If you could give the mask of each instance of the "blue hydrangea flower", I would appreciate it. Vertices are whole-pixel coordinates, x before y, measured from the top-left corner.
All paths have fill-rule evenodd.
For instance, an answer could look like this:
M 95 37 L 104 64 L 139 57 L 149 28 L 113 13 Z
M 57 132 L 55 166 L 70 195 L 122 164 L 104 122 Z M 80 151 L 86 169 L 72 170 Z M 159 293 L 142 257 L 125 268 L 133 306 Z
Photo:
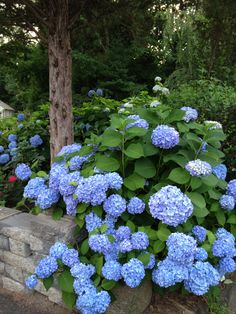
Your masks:
M 230 196 L 234 197 L 234 198 L 236 202 L 236 179 L 230 181 L 229 182 L 226 189 L 228 195 L 232 195 Z
M 97 96 L 98 96 L 102 97 L 103 95 L 103 90 L 98 88 L 96 91 Z
M 110 234 L 114 235 L 115 233 L 115 223 L 117 222 L 117 218 L 114 217 L 107 214 L 105 218 L 103 223 L 106 224 L 107 227 L 106 234 Z
M 33 275 L 29 276 L 25 281 L 25 285 L 26 283 L 27 288 L 32 289 L 34 289 L 36 286 L 38 282 L 38 280 L 36 276 L 37 275 Z
M 195 159 L 197 160 L 190 161 L 185 165 L 185 169 L 189 172 L 191 176 L 201 177 L 210 175 L 212 172 L 212 168 L 210 164 L 206 162 L 199 159 Z
M 93 283 L 91 279 L 87 278 L 86 279 L 83 275 L 82 277 L 76 278 L 75 279 L 73 285 L 74 290 L 77 295 L 82 295 L 88 292 L 96 292 L 96 288 L 95 288 Z
M 98 174 L 97 175 L 91 176 L 81 181 L 78 185 L 75 192 L 79 202 L 90 204 L 94 206 L 101 205 L 106 198 L 106 192 L 108 189 L 108 183 L 104 175 Z
M 24 125 L 22 123 L 18 125 L 19 130 L 20 129 L 24 127 Z
M 22 195 L 26 198 L 37 199 L 37 198 L 41 191 L 47 188 L 45 184 L 45 180 L 43 178 L 37 177 L 36 178 L 30 179 L 24 189 L 24 194 Z
M 187 265 L 192 263 L 194 259 L 194 256 L 197 246 L 196 240 L 192 237 L 188 235 L 186 235 L 182 233 L 176 232 L 177 233 L 172 233 L 168 238 L 166 243 L 168 248 L 168 258 L 174 261 L 182 264 Z
M 57 155 L 58 156 L 62 156 L 67 157 L 71 154 L 78 152 L 79 152 L 82 146 L 82 145 L 78 143 L 76 143 L 69 145 L 65 146 L 61 149 Z
M 35 148 L 43 144 L 43 141 L 41 137 L 39 137 L 41 136 L 37 134 L 35 135 L 34 136 L 30 138 L 29 143 L 30 141 L 31 146 Z
M 208 256 L 208 255 L 207 251 L 203 248 L 197 248 L 195 252 L 195 260 L 203 261 L 207 260 Z
M 111 301 L 110 294 L 106 291 L 102 291 L 98 293 L 94 290 L 89 290 L 85 293 L 80 295 L 77 300 L 76 303 L 76 308 L 83 314 L 96 314 L 105 313 Z
M 122 177 L 117 173 L 115 172 L 110 172 L 112 173 L 107 173 L 105 176 L 105 178 L 107 182 L 110 189 L 113 189 L 118 190 L 122 187 L 123 181 Z
M 10 142 L 15 141 L 17 141 L 17 135 L 15 134 L 10 134 L 8 137 L 8 141 Z
M 68 196 L 63 196 L 63 199 L 66 205 L 66 210 L 67 214 L 71 216 L 75 216 L 77 211 L 78 200 L 75 197 L 74 199 L 74 195 L 70 195 Z
M 101 218 L 97 216 L 94 212 L 89 213 L 91 214 L 86 215 L 85 220 L 86 224 L 86 228 L 88 232 L 91 232 L 97 228 L 100 228 L 102 224 L 102 222 Z
M 80 157 L 82 156 L 75 156 L 71 158 L 69 162 L 69 168 L 71 171 L 80 170 L 83 164 L 88 158 L 89 157 L 84 156 Z
M 122 278 L 121 273 L 121 269 L 122 267 L 120 263 L 116 261 L 107 261 L 102 268 L 102 273 L 105 278 L 109 280 L 119 281 Z
M 121 273 L 123 278 L 125 282 L 129 287 L 133 288 L 137 287 L 145 276 L 145 272 L 143 263 L 139 260 L 135 258 L 132 258 L 126 263 L 122 266 Z
M 55 191 L 59 192 L 59 188 L 60 182 L 61 179 L 68 174 L 68 168 L 65 167 L 65 163 L 54 163 L 51 167 L 51 169 L 49 173 L 49 188 Z
M 89 90 L 88 95 L 87 93 L 88 97 L 92 97 L 96 94 L 95 90 Z
M 212 121 L 208 120 L 203 122 L 208 126 L 209 130 L 220 129 L 222 129 L 222 124 L 216 121 Z
M 57 272 L 58 266 L 56 258 L 52 257 L 46 257 L 41 260 L 35 269 L 35 273 L 39 278 L 44 279 L 50 277 L 56 270 Z
M 227 168 L 224 164 L 220 164 L 212 168 L 212 172 L 217 178 L 221 180 L 225 180 L 227 175 Z
M 13 150 L 13 149 L 17 148 L 17 142 L 13 141 L 11 141 L 8 146 L 9 150 Z
M 4 147 L 0 145 L 0 153 L 3 153 L 4 151 Z
M 19 121 L 23 121 L 25 119 L 25 115 L 22 113 L 21 113 L 17 115 L 17 120 Z
M 184 107 L 181 108 L 181 110 L 185 111 L 185 116 L 184 114 L 183 120 L 188 123 L 188 122 L 196 120 L 198 117 L 198 111 L 196 109 L 189 107 L 184 106 Z
M 143 119 L 142 119 L 137 115 L 130 115 L 126 118 L 129 120 L 134 120 L 134 122 L 127 124 L 126 129 L 128 129 L 132 127 L 137 127 L 147 129 L 149 128 L 149 125 L 147 121 Z
M 140 232 L 133 233 L 131 237 L 131 241 L 133 249 L 140 250 L 147 249 L 147 248 L 149 244 L 149 240 L 147 234 L 145 232 L 139 231 Z
M 214 241 L 212 248 L 213 255 L 219 257 L 232 257 L 236 256 L 235 242 L 235 238 L 234 237 L 231 233 L 227 231 L 223 228 L 219 228 L 216 234 L 217 240 Z
M 42 210 L 50 208 L 53 205 L 57 203 L 59 201 L 60 195 L 59 193 L 53 190 L 47 188 L 43 188 L 45 189 L 41 190 L 38 196 L 36 201 L 36 205 L 40 207 Z
M 166 288 L 172 286 L 185 280 L 188 279 L 188 268 L 186 265 L 180 264 L 167 258 L 166 259 L 162 261 L 157 264 L 157 269 L 155 269 L 152 273 L 152 278 L 153 282 L 162 287 Z
M 145 204 L 142 200 L 137 197 L 132 197 L 129 202 L 127 206 L 127 211 L 131 214 L 139 214 L 143 213 L 143 212 L 145 209 Z
M 186 195 L 182 193 L 180 189 L 174 186 L 169 185 L 164 187 L 156 193 L 151 196 L 149 200 L 149 204 L 150 212 L 153 218 L 161 220 L 165 224 L 176 227 L 180 224 L 184 223 L 191 215 L 193 211 L 193 206 L 190 199 Z
M 233 258 L 229 257 L 225 257 L 221 259 L 220 259 L 218 267 L 217 267 L 219 272 L 221 276 L 223 276 L 227 273 L 230 273 L 235 271 L 236 269 L 236 264 Z
M 197 226 L 199 225 L 195 226 L 194 226 L 192 230 L 193 235 L 194 235 L 198 242 L 200 242 L 200 243 L 205 241 L 207 232 L 205 228 L 201 226 Z
M 117 194 L 112 194 L 104 201 L 103 208 L 106 213 L 115 218 L 119 217 L 126 209 L 126 202 L 124 198 Z
M 3 154 L 1 155 L 0 156 L 0 164 L 5 164 L 10 161 L 10 157 L 9 154 Z
M 229 211 L 233 210 L 235 206 L 235 200 L 233 196 L 229 195 L 222 195 L 219 201 L 221 208 L 222 208 Z
M 110 249 L 106 252 L 105 253 L 105 261 L 117 261 L 118 259 L 119 252 L 119 248 L 117 242 L 115 242 L 111 244 Z
M 207 146 L 207 142 L 202 142 L 201 151 L 202 152 L 208 152 Z
M 133 246 L 132 245 L 131 240 L 127 239 L 124 240 L 119 243 L 119 250 L 121 253 L 125 253 L 129 252 L 133 250 Z
M 153 131 L 151 137 L 152 142 L 154 146 L 165 149 L 169 149 L 175 147 L 179 142 L 179 133 L 172 127 L 170 127 L 166 125 L 158 125 Z
M 218 284 L 220 279 L 220 276 L 217 270 L 208 262 L 197 261 L 195 264 L 193 264 L 189 271 L 189 276 L 187 280 L 185 280 L 184 285 L 185 283 L 185 288 L 190 292 L 194 293 L 196 295 L 203 295 L 208 292 L 210 286 L 214 286 Z
M 49 253 L 50 251 L 50 256 L 54 257 L 58 259 L 61 259 L 64 252 L 68 249 L 66 244 L 60 242 L 56 242 L 53 246 L 52 245 L 50 249 Z
M 78 184 L 82 179 L 82 178 L 79 171 L 76 171 L 65 175 L 60 178 L 59 187 L 59 192 L 64 196 L 68 196 L 74 193 Z
M 0 131 L 0 136 L 2 136 L 3 132 Z
M 117 240 L 121 242 L 122 241 L 128 239 L 130 239 L 131 235 L 131 232 L 129 227 L 127 226 L 120 226 L 116 231 L 116 236 Z
M 109 252 L 111 249 L 111 243 L 108 238 L 107 235 L 103 234 L 97 234 L 95 235 L 91 235 L 89 238 L 89 245 L 90 247 L 93 251 L 105 254 Z
M 71 268 L 77 263 L 79 263 L 79 258 L 78 251 L 74 249 L 69 249 L 67 248 L 63 253 L 61 258 L 64 265 L 65 265 Z
M 95 274 L 96 270 L 94 266 L 92 265 L 88 265 L 81 263 L 77 263 L 73 265 L 74 266 L 70 269 L 71 275 L 75 278 L 81 278 L 88 279 L 92 277 Z
M 30 167 L 27 165 L 23 163 L 19 164 L 18 164 L 15 170 L 15 173 L 18 179 L 23 180 L 21 181 L 27 180 L 29 179 L 32 173 Z
M 144 264 L 144 268 L 147 269 L 153 269 L 155 267 L 156 263 L 155 255 L 150 253 L 146 251 L 144 252 L 143 252 L 139 255 L 141 256 L 147 254 L 149 254 L 150 260 L 149 258 L 149 263 L 145 266 Z

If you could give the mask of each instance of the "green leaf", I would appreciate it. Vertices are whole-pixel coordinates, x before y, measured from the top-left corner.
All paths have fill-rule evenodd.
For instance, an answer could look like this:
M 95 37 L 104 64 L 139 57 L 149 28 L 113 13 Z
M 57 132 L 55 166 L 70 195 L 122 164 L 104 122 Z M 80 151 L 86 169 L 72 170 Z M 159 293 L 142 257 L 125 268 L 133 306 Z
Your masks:
M 103 279 L 102 282 L 101 287 L 105 290 L 110 290 L 115 287 L 116 283 L 116 281 L 112 280 Z
M 185 114 L 186 113 L 182 110 L 178 109 L 173 109 L 166 120 L 166 123 L 170 123 L 178 121 L 181 121 L 183 118 Z
M 100 230 L 101 233 L 105 233 L 106 232 L 108 228 L 106 224 L 102 224 L 104 225 L 101 225 Z
M 146 143 L 141 146 L 143 146 L 144 154 L 145 157 L 152 156 L 157 154 L 159 150 L 152 144 L 150 143 Z
M 109 234 L 108 233 L 107 237 L 110 242 L 113 243 L 115 242 L 115 237 L 113 235 Z
M 91 146 L 86 145 L 88 146 L 83 146 L 79 151 L 78 155 L 80 156 L 84 156 L 89 154 L 93 152 L 93 147 Z
M 62 299 L 64 303 L 69 309 L 73 309 L 74 306 L 76 301 L 76 296 L 74 292 L 72 293 L 67 292 L 63 291 L 62 292 Z
M 163 226 L 164 227 L 162 227 L 157 231 L 157 235 L 160 240 L 162 241 L 166 241 L 169 236 L 171 233 L 171 232 L 168 228 Z
M 89 205 L 84 203 L 80 203 L 77 208 L 77 213 L 81 214 L 85 212 Z
M 43 279 L 43 284 L 46 290 L 49 290 L 53 283 L 54 278 L 52 277 L 54 276 L 50 276 L 50 277 Z
M 101 277 L 97 275 L 96 275 L 95 279 L 93 281 L 94 285 L 97 287 L 99 284 L 101 280 Z
M 82 243 L 80 248 L 80 252 L 82 255 L 86 255 L 88 253 L 89 249 L 88 239 L 85 239 Z
M 164 156 L 163 160 L 165 163 L 169 161 L 173 161 L 181 167 L 184 168 L 184 167 L 187 163 L 187 159 L 183 156 L 178 155 L 174 154 L 169 154 L 165 156 Z
M 236 224 L 236 215 L 232 214 L 234 215 L 232 215 L 228 218 L 227 223 L 234 224 Z
M 38 173 L 37 171 L 37 176 L 40 177 L 44 178 L 47 177 L 47 173 L 43 171 L 39 171 Z
M 150 253 L 145 253 L 143 254 L 142 254 L 137 257 L 144 265 L 145 266 L 147 266 L 149 264 L 150 260 Z
M 101 256 L 97 258 L 96 265 L 95 264 L 97 274 L 100 276 L 102 275 L 103 260 L 103 256 Z
M 141 158 L 135 162 L 135 172 L 141 176 L 145 178 L 150 178 L 154 177 L 156 173 L 156 169 L 154 164 L 150 159 L 146 158 Z
M 143 136 L 147 134 L 148 130 L 146 130 L 146 129 L 135 126 L 133 127 L 131 127 L 126 130 L 126 135 L 137 136 Z
M 102 145 L 110 147 L 116 147 L 120 145 L 122 141 L 122 136 L 118 131 L 110 129 L 106 129 L 102 136 Z
M 214 232 L 212 232 L 208 230 L 207 229 L 207 234 L 208 240 L 210 244 L 213 244 L 216 239 L 214 234 L 212 233 Z
M 53 220 L 60 220 L 60 219 L 63 215 L 63 211 L 61 207 L 60 209 L 59 207 L 55 209 L 54 208 L 52 215 Z
M 203 208 L 195 207 L 193 213 L 193 215 L 199 218 L 201 218 L 206 217 L 209 213 L 209 212 L 206 208 L 202 207 Z
M 129 189 L 132 191 L 134 191 L 140 188 L 143 188 L 145 183 L 145 179 L 137 174 L 135 173 L 134 173 L 128 177 L 124 179 L 124 185 Z
M 186 194 L 191 200 L 194 205 L 199 208 L 205 208 L 206 204 L 204 197 L 199 193 L 195 192 L 190 192 L 192 193 L 186 193 Z
M 130 229 L 133 234 L 136 230 L 136 227 L 134 223 L 133 222 L 129 220 L 128 222 L 127 220 L 126 227 L 127 225 Z
M 124 152 L 126 156 L 130 157 L 131 158 L 135 158 L 133 159 L 139 158 L 144 156 L 144 151 L 142 145 L 139 143 L 135 143 L 137 144 L 131 143 L 133 144 L 130 144 Z
M 96 163 L 96 167 L 104 171 L 115 171 L 119 169 L 120 168 L 120 164 L 118 160 L 114 158 L 106 156 L 100 155 L 97 158 Z
M 202 184 L 201 179 L 196 177 L 192 177 L 190 183 L 190 187 L 191 185 L 192 190 L 198 189 L 201 185 Z
M 216 211 L 216 216 L 218 223 L 222 226 L 224 226 L 226 221 L 226 219 L 224 213 L 222 211 L 218 211 L 217 213 Z
M 201 178 L 202 182 L 206 185 L 211 187 L 215 187 L 216 186 L 218 182 L 218 178 L 215 175 L 211 174 L 211 175 L 204 177 Z
M 213 203 L 212 204 L 210 210 L 212 212 L 216 212 L 220 210 L 221 210 L 219 203 L 220 202 L 215 202 Z
M 73 285 L 74 279 L 71 274 L 69 270 L 65 270 L 64 272 L 59 275 L 58 280 L 58 285 L 61 290 L 66 292 L 71 293 L 73 292 Z
M 120 129 L 122 126 L 124 120 L 121 118 L 114 115 L 115 116 L 111 116 L 111 127 L 113 128 Z
M 181 168 L 176 168 L 172 170 L 169 175 L 168 178 L 172 181 L 179 184 L 185 184 L 189 182 L 191 177 L 190 176 L 190 175 L 185 169 Z
M 154 242 L 153 248 L 154 254 L 158 254 L 159 252 L 163 251 L 163 250 L 165 247 L 165 242 L 158 240 Z

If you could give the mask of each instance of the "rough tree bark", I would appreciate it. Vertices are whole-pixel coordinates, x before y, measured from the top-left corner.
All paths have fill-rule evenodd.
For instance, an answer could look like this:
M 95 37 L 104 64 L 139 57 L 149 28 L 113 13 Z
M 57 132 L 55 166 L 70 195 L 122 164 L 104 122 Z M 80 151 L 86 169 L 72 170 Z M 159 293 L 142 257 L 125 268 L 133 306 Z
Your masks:
M 48 40 L 49 73 L 49 98 L 51 103 L 49 112 L 50 120 L 50 141 L 51 161 L 62 147 L 66 145 L 72 144 L 74 139 L 73 128 L 72 99 L 72 79 L 71 70 L 72 64 L 70 35 L 69 24 L 69 11 L 68 0 L 49 0 L 49 19 Z

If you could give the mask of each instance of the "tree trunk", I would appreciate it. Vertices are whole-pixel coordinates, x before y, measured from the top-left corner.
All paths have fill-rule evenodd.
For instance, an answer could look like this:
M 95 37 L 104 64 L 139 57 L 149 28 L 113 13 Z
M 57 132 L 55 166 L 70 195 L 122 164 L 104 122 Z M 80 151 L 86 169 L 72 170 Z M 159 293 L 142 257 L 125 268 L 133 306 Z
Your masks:
M 50 145 L 51 161 L 63 146 L 72 144 L 74 139 L 73 130 L 72 96 L 72 69 L 71 65 L 72 61 L 71 52 L 71 47 L 69 25 L 69 15 L 68 0 L 49 0 L 49 22 L 50 24 L 48 36 L 49 73 L 49 91 L 50 103 L 51 103 L 49 112 L 50 120 Z

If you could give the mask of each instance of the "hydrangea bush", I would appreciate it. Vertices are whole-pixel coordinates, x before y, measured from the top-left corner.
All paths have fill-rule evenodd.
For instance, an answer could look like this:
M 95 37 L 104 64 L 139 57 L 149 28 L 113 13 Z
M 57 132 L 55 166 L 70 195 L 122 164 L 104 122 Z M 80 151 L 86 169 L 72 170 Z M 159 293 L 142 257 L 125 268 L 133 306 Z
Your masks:
M 197 112 L 191 108 L 174 109 L 159 102 L 156 106 L 151 106 L 153 99 L 146 94 L 142 97 L 148 102 L 144 105 L 126 106 L 124 111 L 110 115 L 110 125 L 100 136 L 93 134 L 85 140 L 84 145 L 74 144 L 62 148 L 51 167 L 49 174 L 44 173 L 39 177 L 31 177 L 24 190 L 24 197 L 34 200 L 37 207 L 42 209 L 53 208 L 53 218 L 59 218 L 65 213 L 74 217 L 79 230 L 84 230 L 87 235 L 82 242 L 76 244 L 76 249 L 63 243 L 57 243 L 50 249 L 49 256 L 41 260 L 34 273 L 25 281 L 28 288 L 34 288 L 38 280 L 42 280 L 46 288 L 50 287 L 55 277 L 62 292 L 63 299 L 68 306 L 75 307 L 82 313 L 104 313 L 112 300 L 108 292 L 121 282 L 132 288 L 138 287 L 147 278 L 152 278 L 154 286 L 164 288 L 182 284 L 188 292 L 201 296 L 224 280 L 224 276 L 236 269 L 235 261 L 236 253 L 235 241 L 236 229 L 235 203 L 236 199 L 236 180 L 227 181 L 227 170 L 223 163 L 224 155 L 221 151 L 221 143 L 225 138 L 221 125 L 217 122 L 209 121 L 201 123 L 197 121 Z M 29 168 L 19 165 L 20 175 L 23 180 L 30 175 Z

